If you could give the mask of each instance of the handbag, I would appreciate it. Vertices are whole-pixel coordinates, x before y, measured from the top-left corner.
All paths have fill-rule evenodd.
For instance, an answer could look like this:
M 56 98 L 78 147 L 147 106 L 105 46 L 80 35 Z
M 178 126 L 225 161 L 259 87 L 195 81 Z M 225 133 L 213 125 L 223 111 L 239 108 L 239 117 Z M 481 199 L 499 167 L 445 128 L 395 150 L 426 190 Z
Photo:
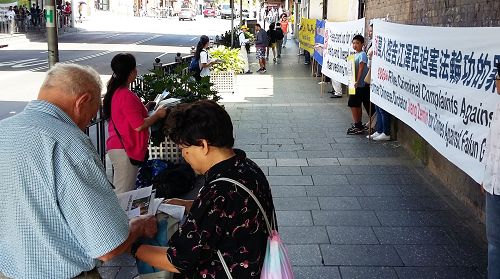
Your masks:
M 146 151 L 145 157 L 143 161 L 139 161 L 131 158 L 129 156 L 130 163 L 135 166 L 140 166 L 144 164 L 144 162 L 148 160 L 149 158 L 149 150 Z M 113 124 L 113 127 L 119 139 L 122 144 L 123 148 L 125 149 L 125 148 L 122 137 L 121 136 L 117 129 L 115 124 L 113 120 L 110 118 Z
M 364 79 L 365 83 L 370 84 L 371 84 L 371 68 L 370 68 L 367 73 Z
M 294 276 L 286 249 L 286 248 L 277 231 L 276 218 L 274 218 L 272 225 L 270 224 L 265 211 L 255 195 L 244 185 L 230 178 L 221 177 L 211 182 L 222 181 L 226 181 L 232 183 L 247 192 L 252 198 L 255 201 L 263 215 L 269 234 L 266 247 L 266 251 L 260 278 L 263 279 L 294 279 Z M 217 253 L 228 279 L 233 279 L 228 267 L 219 249 Z

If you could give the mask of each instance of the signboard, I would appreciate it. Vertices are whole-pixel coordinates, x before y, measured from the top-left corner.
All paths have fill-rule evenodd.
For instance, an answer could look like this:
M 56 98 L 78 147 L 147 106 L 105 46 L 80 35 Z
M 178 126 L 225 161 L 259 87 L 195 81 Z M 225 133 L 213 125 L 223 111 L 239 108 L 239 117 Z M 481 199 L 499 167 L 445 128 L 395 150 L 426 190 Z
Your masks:
M 45 6 L 45 10 L 44 14 L 46 22 L 46 28 L 55 27 L 56 16 L 55 7 L 53 6 Z
M 491 34 L 500 34 L 500 28 L 462 28 L 411 26 L 375 21 L 373 46 L 371 96 L 373 102 L 411 127 L 439 152 L 450 161 L 479 183 L 483 181 L 485 155 L 489 130 L 500 97 L 495 93 L 495 76 L 497 71 L 494 65 L 500 62 L 500 37 Z
M 302 18 L 300 23 L 299 36 L 299 47 L 307 51 L 312 54 L 314 51 L 315 37 L 316 25 L 316 21 L 317 20 L 313 19 Z
M 354 36 L 359 34 L 364 35 L 365 18 L 354 21 L 344 22 L 326 22 L 325 27 L 325 46 L 323 58 L 323 63 L 327 66 L 322 67 L 322 73 L 334 80 L 346 85 L 349 85 L 349 68 L 350 66 L 346 59 L 350 55 L 356 53 L 352 47 L 352 39 Z
M 325 22 L 327 21 L 321 20 L 316 20 L 316 21 L 315 44 L 313 58 L 321 65 L 322 65 L 323 57 L 324 37 L 325 29 Z

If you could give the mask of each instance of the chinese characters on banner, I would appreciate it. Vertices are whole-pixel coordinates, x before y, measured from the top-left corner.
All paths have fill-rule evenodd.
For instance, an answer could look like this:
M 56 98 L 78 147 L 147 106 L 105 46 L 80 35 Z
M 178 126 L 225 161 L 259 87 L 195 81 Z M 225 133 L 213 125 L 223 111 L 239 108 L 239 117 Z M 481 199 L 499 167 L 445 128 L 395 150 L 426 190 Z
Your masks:
M 352 47 L 352 38 L 356 35 L 360 34 L 364 36 L 365 18 L 354 21 L 344 22 L 325 22 L 325 38 L 322 73 L 335 81 L 348 85 L 350 77 L 349 76 L 350 68 L 350 63 L 346 60 L 348 56 L 355 53 Z
M 496 106 L 500 98 L 495 92 L 496 63 L 500 63 L 500 37 L 493 34 L 500 34 L 500 28 L 457 28 L 412 26 L 374 21 L 374 51 L 372 65 L 371 101 L 410 126 L 445 157 L 479 183 L 483 181 L 484 162 L 487 137 Z
M 308 51 L 309 53 L 313 54 L 314 49 L 313 48 L 315 43 L 316 21 L 316 19 L 312 19 L 302 18 L 300 23 L 299 38 L 299 47 L 303 49 Z

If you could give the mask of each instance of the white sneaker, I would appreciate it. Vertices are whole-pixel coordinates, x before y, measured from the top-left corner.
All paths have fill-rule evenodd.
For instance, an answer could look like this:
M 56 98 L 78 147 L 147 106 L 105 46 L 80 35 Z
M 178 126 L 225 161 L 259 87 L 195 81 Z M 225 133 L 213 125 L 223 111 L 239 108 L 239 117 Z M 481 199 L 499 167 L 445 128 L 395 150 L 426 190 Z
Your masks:
M 391 139 L 390 136 L 391 135 L 385 135 L 387 134 L 383 133 L 378 136 L 372 139 L 375 141 L 389 141 Z
M 368 139 L 372 138 L 370 139 L 375 139 L 373 138 L 380 136 L 378 135 L 382 135 L 380 133 L 376 132 L 375 132 L 371 135 L 367 135 L 366 138 Z

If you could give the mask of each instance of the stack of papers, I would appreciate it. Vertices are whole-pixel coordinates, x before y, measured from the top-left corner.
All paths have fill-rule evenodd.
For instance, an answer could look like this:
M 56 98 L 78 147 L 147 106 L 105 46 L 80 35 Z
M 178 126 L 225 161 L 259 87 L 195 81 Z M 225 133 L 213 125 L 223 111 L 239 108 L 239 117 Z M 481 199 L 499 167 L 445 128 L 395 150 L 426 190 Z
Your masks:
M 155 198 L 155 194 L 156 190 L 153 190 L 151 185 L 148 187 L 142 188 L 135 190 L 123 193 L 117 195 L 119 203 L 122 208 L 126 213 L 129 219 L 142 215 L 147 215 L 145 214 L 154 215 L 159 212 L 163 212 L 177 219 L 182 220 L 185 212 L 185 207 L 183 206 L 167 204 L 161 203 L 165 200 L 162 198 Z

